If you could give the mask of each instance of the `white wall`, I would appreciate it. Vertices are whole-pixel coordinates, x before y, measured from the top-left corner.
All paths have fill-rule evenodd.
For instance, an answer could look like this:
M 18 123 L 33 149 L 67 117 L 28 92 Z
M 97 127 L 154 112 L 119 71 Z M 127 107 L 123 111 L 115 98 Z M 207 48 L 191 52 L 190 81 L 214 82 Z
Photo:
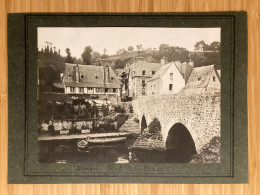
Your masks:
M 212 74 L 210 78 L 209 82 L 206 89 L 206 92 L 220 92 L 221 87 L 221 83 L 220 82 L 219 77 L 218 77 L 216 72 L 215 69 L 213 69 Z M 213 77 L 215 77 L 215 81 L 213 81 Z
M 184 79 L 177 68 L 174 63 L 168 68 L 168 69 L 165 74 L 161 77 L 162 82 L 161 91 L 160 89 L 160 94 L 178 93 L 185 85 L 185 81 Z M 169 84 L 172 84 L 173 86 L 171 92 L 169 89 Z M 173 78 L 171 81 L 170 77 L 170 73 L 173 73 Z

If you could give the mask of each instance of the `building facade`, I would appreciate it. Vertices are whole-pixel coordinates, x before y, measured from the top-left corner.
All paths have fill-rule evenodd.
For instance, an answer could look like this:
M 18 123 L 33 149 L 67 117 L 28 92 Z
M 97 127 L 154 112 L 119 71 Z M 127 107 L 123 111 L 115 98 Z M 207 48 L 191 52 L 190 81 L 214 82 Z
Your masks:
M 163 94 L 178 93 L 185 85 L 185 80 L 178 69 L 175 63 L 173 62 L 167 64 L 162 66 L 152 78 L 147 81 L 148 93 L 148 95 Z
M 191 74 L 186 85 L 185 86 L 181 91 L 182 94 L 192 94 L 211 93 L 220 92 L 221 90 L 221 81 L 220 76 L 214 65 L 207 65 L 209 66 L 204 66 L 198 67 L 193 69 Z
M 114 94 L 120 96 L 121 83 L 117 76 L 115 74 L 111 67 L 105 66 L 83 65 L 81 65 L 65 63 L 65 69 L 63 81 L 64 85 L 64 92 L 67 94 Z
M 141 59 L 135 59 L 134 63 L 129 66 L 128 87 L 128 96 L 132 98 L 135 98 L 139 96 L 146 96 L 147 94 L 147 81 L 153 77 L 156 73 L 163 65 L 164 62 L 160 63 L 153 63 L 144 61 Z

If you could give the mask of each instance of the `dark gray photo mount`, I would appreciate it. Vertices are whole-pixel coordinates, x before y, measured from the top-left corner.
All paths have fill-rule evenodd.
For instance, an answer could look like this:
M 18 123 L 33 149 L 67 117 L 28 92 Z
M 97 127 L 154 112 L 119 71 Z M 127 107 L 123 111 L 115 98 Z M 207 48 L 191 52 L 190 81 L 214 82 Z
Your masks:
M 8 14 L 8 116 L 8 182 L 13 184 L 40 183 L 44 184 L 53 183 L 248 183 L 248 145 L 247 102 L 247 12 L 206 12 L 204 13 L 105 13 L 54 14 L 36 13 Z M 39 133 L 38 70 L 38 28 L 45 27 L 80 28 L 97 27 L 126 27 L 159 28 L 221 28 L 221 38 L 220 60 L 221 68 L 221 98 L 213 100 L 220 102 L 220 162 L 214 163 L 174 163 L 140 162 L 132 163 L 90 162 L 81 162 L 65 163 L 61 161 L 41 163 L 39 159 L 40 148 L 38 139 L 50 139 L 43 136 L 39 138 Z M 88 139 L 92 136 L 92 132 L 85 140 L 77 143 L 79 147 L 99 141 L 104 142 L 119 141 L 124 138 L 94 139 Z M 69 131 L 62 131 L 71 135 L 54 135 L 58 137 L 75 136 L 81 136 L 87 132 L 73 133 Z M 102 74 L 107 76 L 109 69 L 102 69 Z M 195 140 L 194 144 L 198 149 L 201 143 Z M 145 112 L 144 107 L 140 106 L 140 112 Z M 56 118 L 51 118 L 52 125 Z M 74 118 L 72 120 L 77 122 L 79 118 Z M 168 86 L 170 90 L 175 86 Z M 165 146 L 167 140 L 163 138 Z M 96 115 L 92 115 L 95 120 Z

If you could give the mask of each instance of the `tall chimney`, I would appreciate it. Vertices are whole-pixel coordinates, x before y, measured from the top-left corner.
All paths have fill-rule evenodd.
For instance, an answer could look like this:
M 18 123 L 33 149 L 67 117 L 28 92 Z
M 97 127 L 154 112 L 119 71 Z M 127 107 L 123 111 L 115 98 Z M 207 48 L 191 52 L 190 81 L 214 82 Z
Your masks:
M 110 81 L 110 77 L 109 66 L 104 66 L 104 77 L 105 83 L 109 83 Z
M 165 65 L 166 63 L 167 65 L 167 60 L 168 58 L 164 56 L 164 57 L 161 58 L 161 64 Z
M 77 63 L 76 70 L 76 83 L 79 83 L 79 67 Z

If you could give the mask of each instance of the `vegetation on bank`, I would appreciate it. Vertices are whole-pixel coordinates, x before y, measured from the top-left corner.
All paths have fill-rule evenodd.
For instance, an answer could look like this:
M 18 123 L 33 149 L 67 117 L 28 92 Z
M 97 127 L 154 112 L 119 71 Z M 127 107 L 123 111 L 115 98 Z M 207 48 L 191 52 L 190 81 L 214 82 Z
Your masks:
M 148 126 L 148 128 L 144 129 L 145 130 L 141 133 L 140 138 L 141 139 L 150 139 L 162 141 L 163 139 L 161 132 L 161 126 L 160 121 L 156 118 L 154 118 Z
M 221 143 L 220 141 L 220 137 L 216 136 L 212 138 L 210 142 L 203 147 L 200 153 L 193 156 L 191 161 L 189 162 L 192 163 L 220 163 L 221 159 L 220 158 L 220 147 Z

